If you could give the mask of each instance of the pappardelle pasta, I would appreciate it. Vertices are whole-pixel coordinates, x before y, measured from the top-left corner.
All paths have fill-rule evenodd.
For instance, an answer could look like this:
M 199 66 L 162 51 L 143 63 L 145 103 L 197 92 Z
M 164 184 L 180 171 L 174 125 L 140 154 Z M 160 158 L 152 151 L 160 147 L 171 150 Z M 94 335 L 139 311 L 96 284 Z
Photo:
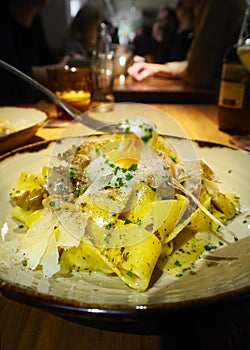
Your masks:
M 152 123 L 139 118 L 132 121 L 126 120 L 121 123 L 121 134 L 92 136 L 84 138 L 82 143 L 55 155 L 49 164 L 44 166 L 39 174 L 22 172 L 10 195 L 13 206 L 12 215 L 20 230 L 15 235 L 14 262 L 25 268 L 42 269 L 44 276 L 51 277 L 61 273 L 65 274 L 76 273 L 83 271 L 99 271 L 105 274 L 117 276 L 129 287 L 139 291 L 145 291 L 150 285 L 154 271 L 158 270 L 173 276 L 180 276 L 194 268 L 194 264 L 204 252 L 213 250 L 224 244 L 223 235 L 220 231 L 220 226 L 225 224 L 240 212 L 239 198 L 233 194 L 221 193 L 215 183 L 215 177 L 212 170 L 200 160 L 193 171 L 187 170 L 179 155 L 165 137 L 159 135 Z

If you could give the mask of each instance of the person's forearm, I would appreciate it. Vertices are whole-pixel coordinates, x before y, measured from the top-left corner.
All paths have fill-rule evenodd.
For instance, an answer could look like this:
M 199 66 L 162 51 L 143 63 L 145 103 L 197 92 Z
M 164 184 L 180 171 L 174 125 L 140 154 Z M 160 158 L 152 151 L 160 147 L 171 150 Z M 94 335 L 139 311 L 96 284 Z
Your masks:
M 47 73 L 47 68 L 51 67 L 49 66 L 33 66 L 32 69 L 32 76 L 33 78 L 41 83 L 46 83 L 48 78 Z
M 128 70 L 128 73 L 132 76 L 137 80 L 139 81 L 143 80 L 148 77 L 153 76 L 159 76 L 169 78 L 183 78 L 185 75 L 188 64 L 188 62 L 186 61 L 182 61 L 180 62 L 169 62 L 165 64 L 161 64 L 141 62 L 133 64 Z
M 160 68 L 154 75 L 157 76 L 174 79 L 178 79 L 186 77 L 185 76 L 188 64 L 188 62 L 186 61 L 179 61 L 177 62 L 169 62 L 165 64 L 161 65 L 157 65 L 161 67 Z
M 49 69 L 53 69 L 57 68 L 62 67 L 66 64 L 69 58 L 68 56 L 64 56 L 62 60 L 58 63 L 49 65 L 41 66 L 33 66 L 32 69 L 32 77 L 42 83 L 46 83 L 48 79 L 47 70 Z

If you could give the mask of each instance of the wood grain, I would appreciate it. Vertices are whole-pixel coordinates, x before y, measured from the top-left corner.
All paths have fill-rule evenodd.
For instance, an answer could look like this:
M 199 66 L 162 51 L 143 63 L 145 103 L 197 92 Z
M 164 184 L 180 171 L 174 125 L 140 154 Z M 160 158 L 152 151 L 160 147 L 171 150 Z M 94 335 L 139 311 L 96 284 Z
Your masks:
M 161 110 L 182 127 L 188 137 L 192 139 L 219 143 L 230 146 L 230 135 L 227 134 L 219 130 L 217 119 L 217 105 L 193 105 L 185 104 L 187 105 L 177 104 L 151 104 L 148 106 Z M 48 140 L 57 139 L 55 138 L 70 136 L 76 134 L 85 134 L 93 131 L 89 129 L 73 122 L 69 122 L 66 128 L 44 128 L 39 130 L 36 135 L 42 139 Z M 167 133 L 168 130 L 164 126 L 164 116 L 152 115 L 152 119 L 158 127 L 159 132 Z M 121 116 L 117 115 L 117 120 L 119 120 Z M 103 116 L 100 112 L 100 120 Z

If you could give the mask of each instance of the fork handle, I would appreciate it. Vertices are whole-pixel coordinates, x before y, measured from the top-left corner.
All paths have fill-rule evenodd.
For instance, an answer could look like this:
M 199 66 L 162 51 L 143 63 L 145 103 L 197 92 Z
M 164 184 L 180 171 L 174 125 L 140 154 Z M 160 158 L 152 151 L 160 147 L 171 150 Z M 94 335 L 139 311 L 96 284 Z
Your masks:
M 53 92 L 37 81 L 21 71 L 13 66 L 2 60 L 0 60 L 0 66 L 1 66 L 24 80 L 42 92 L 49 97 L 55 102 L 59 104 L 69 115 L 75 119 L 76 119 L 76 115 L 80 115 L 82 113 L 78 110 L 74 109 L 65 103 L 53 93 Z

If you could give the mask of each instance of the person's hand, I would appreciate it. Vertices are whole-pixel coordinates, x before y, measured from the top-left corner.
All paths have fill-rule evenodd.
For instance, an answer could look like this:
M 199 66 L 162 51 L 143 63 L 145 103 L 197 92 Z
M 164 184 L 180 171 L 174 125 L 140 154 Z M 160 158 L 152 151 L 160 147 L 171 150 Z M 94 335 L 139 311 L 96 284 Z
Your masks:
M 163 65 L 158 64 L 143 62 L 137 62 L 128 68 L 128 74 L 138 81 L 141 81 L 150 76 L 152 76 L 159 72 L 161 70 L 161 66 Z
M 83 55 L 77 52 L 72 52 L 74 51 L 70 52 L 69 57 L 68 55 L 68 60 L 72 59 L 81 60 L 85 59 L 87 58 Z
M 70 55 L 65 55 L 65 57 L 64 55 L 58 63 L 59 68 L 60 67 L 64 67 L 67 63 L 70 58 Z
M 183 61 L 179 62 L 169 62 L 165 64 L 160 64 L 141 62 L 135 63 L 130 67 L 128 69 L 128 74 L 138 81 L 141 81 L 146 78 L 152 76 L 158 76 L 171 79 L 175 79 L 184 78 L 185 76 L 188 63 L 187 61 Z
M 61 60 L 58 63 L 49 65 L 41 66 L 33 66 L 32 69 L 32 74 L 33 78 L 43 84 L 46 84 L 48 80 L 47 70 L 49 69 L 53 69 L 60 68 L 64 67 L 67 63 L 70 57 L 71 56 L 65 55 L 67 56 L 63 56 Z
M 134 63 L 145 62 L 145 57 L 137 55 L 135 55 L 133 59 L 133 61 Z

